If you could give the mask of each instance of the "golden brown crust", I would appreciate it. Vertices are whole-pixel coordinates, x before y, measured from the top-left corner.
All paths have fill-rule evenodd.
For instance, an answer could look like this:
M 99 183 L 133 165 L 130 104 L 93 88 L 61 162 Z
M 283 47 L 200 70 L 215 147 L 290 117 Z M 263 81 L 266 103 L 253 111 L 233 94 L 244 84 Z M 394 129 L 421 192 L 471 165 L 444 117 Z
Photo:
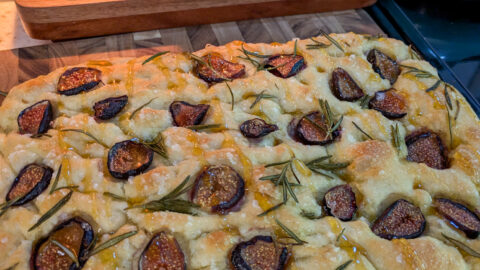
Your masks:
M 478 259 L 461 252 L 441 235 L 451 236 L 480 252 L 480 239 L 469 239 L 431 209 L 434 198 L 446 198 L 469 206 L 471 210 L 480 209 L 480 121 L 461 94 L 451 87 L 447 89 L 452 105 L 449 125 L 444 85 L 433 91 L 425 92 L 438 78 L 436 70 L 427 62 L 413 58 L 407 45 L 389 38 L 367 39 L 359 34 L 331 34 L 343 46 L 344 53 L 334 46 L 310 50 L 306 46 L 311 40 L 298 40 L 297 53 L 303 57 L 306 67 L 292 77 L 281 78 L 240 58 L 242 42 L 236 41 L 220 47 L 208 46 L 195 55 L 217 53 L 228 61 L 246 66 L 242 78 L 210 85 L 196 76 L 195 63 L 187 54 L 166 53 L 142 66 L 144 59 L 113 58 L 109 66 L 90 66 L 101 71 L 101 83 L 93 90 L 70 96 L 57 94 L 57 81 L 68 68 L 63 68 L 12 88 L 0 108 L 0 203 L 2 203 L 18 172 L 28 163 L 42 164 L 54 169 L 51 186 L 27 205 L 10 208 L 0 219 L 0 270 L 18 264 L 16 269 L 27 269 L 33 243 L 45 236 L 58 224 L 77 214 L 89 218 L 99 230 L 102 242 L 114 236 L 134 230 L 139 232 L 111 248 L 89 258 L 83 269 L 129 269 L 138 264 L 138 256 L 155 233 L 165 231 L 175 236 L 184 253 L 187 269 L 227 269 L 231 250 L 237 244 L 259 235 L 281 238 L 286 236 L 275 222 L 275 217 L 308 243 L 291 247 L 292 259 L 286 269 L 315 269 L 320 265 L 326 269 L 333 269 L 350 260 L 354 261 L 349 268 L 366 269 L 478 269 Z M 164 211 L 146 212 L 140 209 L 123 210 L 127 207 L 163 198 L 189 175 L 194 179 L 208 165 L 232 167 L 245 182 L 245 191 L 239 208 L 224 215 L 200 210 L 197 216 Z M 109 149 L 116 143 L 134 138 L 146 142 L 152 142 L 161 131 L 168 154 L 167 160 L 156 153 L 148 170 L 123 182 L 117 181 L 109 174 L 106 161 Z M 390 120 L 374 109 L 361 109 L 359 102 L 340 101 L 331 91 L 329 81 L 335 68 L 343 68 L 368 96 L 393 87 L 405 102 L 407 114 L 400 119 Z M 370 229 L 373 221 L 390 205 L 401 198 L 419 207 L 426 219 L 426 229 L 419 238 L 387 240 L 376 236 Z M 320 109 L 318 99 L 327 100 L 336 120 L 342 115 L 341 136 L 329 145 L 303 145 L 288 136 L 288 126 L 291 120 Z M 392 129 L 397 124 L 400 139 L 423 127 L 436 133 L 448 149 L 449 168 L 439 170 L 406 159 L 405 144 L 398 149 L 393 144 Z M 347 183 L 353 188 L 358 208 L 353 221 L 343 222 L 326 215 L 318 202 L 330 188 Z M 53 108 L 53 121 L 47 136 L 36 138 L 19 134 L 17 118 L 22 110 L 41 100 L 49 100 Z M 210 105 L 202 124 L 217 124 L 216 128 L 197 131 L 175 126 L 168 107 L 175 100 Z M 377 49 L 401 65 L 418 68 L 432 74 L 430 78 L 417 77 L 404 66 L 393 85 L 374 71 L 366 56 L 371 49 Z M 261 217 L 256 216 L 283 201 L 282 186 L 260 178 L 281 173 L 283 166 L 264 167 L 270 163 L 296 159 L 286 177 L 294 183 L 293 170 L 302 185 L 293 187 L 298 203 L 289 194 L 287 204 Z M 128 103 L 115 117 L 97 123 L 92 108 L 99 100 L 128 95 Z M 35 230 L 27 231 L 45 212 L 67 194 L 67 189 L 48 193 L 61 165 L 58 186 L 78 186 L 71 199 L 54 215 Z M 252 118 L 260 118 L 277 126 L 278 130 L 255 140 L 244 138 L 239 129 L 240 124 Z M 349 166 L 327 176 L 311 171 L 304 164 L 328 154 L 332 163 L 349 162 Z M 244 49 L 266 55 L 292 54 L 295 41 L 284 44 L 243 44 Z M 254 97 L 262 92 L 275 98 L 263 98 L 253 107 Z M 61 131 L 63 129 L 79 129 L 95 137 L 98 141 L 82 133 Z M 107 196 L 106 191 L 125 198 L 126 202 Z M 320 42 L 331 44 L 323 37 L 316 37 Z M 353 123 L 369 135 L 371 139 L 358 130 Z M 186 193 L 178 199 L 189 200 Z

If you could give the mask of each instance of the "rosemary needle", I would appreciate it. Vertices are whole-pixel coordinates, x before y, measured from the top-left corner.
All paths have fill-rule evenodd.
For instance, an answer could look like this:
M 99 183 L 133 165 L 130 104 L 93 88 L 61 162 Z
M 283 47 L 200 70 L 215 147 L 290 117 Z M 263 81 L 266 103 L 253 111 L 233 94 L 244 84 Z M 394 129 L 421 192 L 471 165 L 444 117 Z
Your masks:
M 69 201 L 73 193 L 72 189 L 67 195 L 60 200 L 50 209 L 42 216 L 41 216 L 35 224 L 28 230 L 29 232 L 41 225 L 44 222 L 52 216 Z
M 275 219 L 275 221 L 280 228 L 287 233 L 290 237 L 290 238 L 294 239 L 297 243 L 297 244 L 301 245 L 309 242 L 307 242 L 301 239 L 291 230 L 277 219 Z
M 58 168 L 56 176 L 49 193 L 51 195 L 55 191 L 56 187 L 57 187 L 61 172 L 63 164 L 60 164 L 59 168 Z
M 129 118 L 130 121 L 135 115 L 137 113 L 142 109 L 148 105 L 154 100 L 157 98 L 153 98 L 151 99 L 146 103 L 142 105 L 133 111 Z
M 52 240 L 52 243 L 58 246 L 75 264 L 77 268 L 79 266 L 79 262 L 76 254 L 70 249 L 59 242 L 55 240 Z
M 348 261 L 341 265 L 336 268 L 336 270 L 343 270 L 347 268 L 349 264 L 350 265 L 353 261 L 354 260 L 348 260 Z
M 233 112 L 234 108 L 235 101 L 234 99 L 234 95 L 232 90 L 228 83 L 226 81 L 226 85 L 230 93 L 231 97 L 231 102 L 232 104 L 231 109 Z
M 367 133 L 360 128 L 356 123 L 352 121 L 353 124 L 360 132 L 371 140 L 374 140 L 373 137 L 372 137 Z
M 144 65 L 149 62 L 153 60 L 158 57 L 167 53 L 169 53 L 169 51 L 162 51 L 164 52 L 159 52 L 153 55 L 147 59 L 141 64 Z
M 462 250 L 473 257 L 480 258 L 480 253 L 476 251 L 464 243 L 458 240 L 448 236 L 443 233 L 441 233 L 443 237 L 453 244 L 458 248 Z
M 103 146 L 108 148 L 108 146 L 107 146 L 95 137 L 90 133 L 86 131 L 79 129 L 62 129 L 61 132 L 74 132 L 81 133 L 88 136 L 89 137 L 99 144 Z
M 101 244 L 97 247 L 92 250 L 88 255 L 88 256 L 92 256 L 102 251 L 111 247 L 128 238 L 137 234 L 137 231 L 132 231 L 128 232 L 110 239 Z

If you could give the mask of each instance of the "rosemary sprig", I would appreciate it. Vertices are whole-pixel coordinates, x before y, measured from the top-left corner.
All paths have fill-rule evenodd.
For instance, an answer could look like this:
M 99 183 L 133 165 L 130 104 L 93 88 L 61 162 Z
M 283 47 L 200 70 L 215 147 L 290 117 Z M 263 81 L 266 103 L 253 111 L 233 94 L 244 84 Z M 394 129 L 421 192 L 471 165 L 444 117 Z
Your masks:
M 187 176 L 182 182 L 179 186 L 178 186 L 172 191 L 160 199 L 148 202 L 147 203 L 126 208 L 126 210 L 131 209 L 140 208 L 151 212 L 160 211 L 168 211 L 187 214 L 196 215 L 196 213 L 192 210 L 199 207 L 199 206 L 189 201 L 178 199 L 179 196 L 187 192 L 194 184 L 187 185 L 190 179 L 190 176 Z
M 328 103 L 328 101 L 321 99 L 319 99 L 320 111 L 321 109 L 322 114 L 325 119 L 325 123 L 327 127 L 327 131 L 322 127 L 310 119 L 306 117 L 304 118 L 308 121 L 313 124 L 318 128 L 326 131 L 326 137 L 327 139 L 331 139 L 333 132 L 335 132 L 340 126 L 343 120 L 343 115 L 341 115 L 339 119 L 335 121 L 335 118 L 332 112 Z
M 109 192 L 104 192 L 103 195 L 114 199 L 116 200 L 123 201 L 127 201 L 127 199 L 126 198 L 116 194 Z
M 228 89 L 230 93 L 231 97 L 231 102 L 232 104 L 231 109 L 233 112 L 234 108 L 235 101 L 233 92 L 231 88 L 227 82 L 225 82 Z
M 301 239 L 291 230 L 286 226 L 279 221 L 279 220 L 275 218 L 275 221 L 280 228 L 289 235 L 289 237 L 295 240 L 298 245 L 302 245 L 307 243 L 309 243 Z
M 400 67 L 407 69 L 409 70 L 404 73 L 406 74 L 410 73 L 414 74 L 415 77 L 420 78 L 437 78 L 433 74 L 427 71 L 419 69 L 415 67 L 404 65 L 400 65 Z
M 59 168 L 58 168 L 56 176 L 49 193 L 51 195 L 55 191 L 56 187 L 57 187 L 61 172 L 63 164 L 60 164 Z
M 443 233 L 441 233 L 443 237 L 458 248 L 462 250 L 473 257 L 480 258 L 480 253 L 476 251 L 464 243 L 454 238 L 448 236 Z
M 211 64 L 211 58 L 209 54 L 208 57 L 208 61 L 206 61 L 200 57 L 196 55 L 192 54 L 189 54 L 190 58 L 196 61 L 200 64 L 205 66 L 211 70 L 215 75 L 216 76 L 221 79 L 227 81 L 231 81 L 231 79 L 225 77 L 216 70 L 215 70 Z
M 283 162 L 268 164 L 264 167 L 269 167 L 281 165 L 284 165 L 281 172 L 278 176 L 277 178 L 270 176 L 261 177 L 260 180 L 269 180 L 273 182 L 276 186 L 281 185 L 282 187 L 283 203 L 286 203 L 288 201 L 288 197 L 289 193 L 292 198 L 293 198 L 295 202 L 299 202 L 292 188 L 292 184 L 293 183 L 288 180 L 287 173 L 288 169 L 290 169 L 292 174 L 295 175 L 295 179 L 299 180 L 297 176 L 296 176 L 292 166 L 291 165 L 294 159 L 293 159 Z
M 343 270 L 347 268 L 348 266 L 349 265 L 354 261 L 350 259 L 351 260 L 349 260 L 343 264 L 337 267 L 336 270 Z
M 244 48 L 244 44 L 242 42 L 241 51 L 246 55 L 248 55 L 253 56 L 259 58 L 269 58 L 273 55 L 263 55 L 259 53 L 255 52 L 249 51 Z
M 368 95 L 364 95 L 359 101 L 359 106 L 363 109 L 367 109 L 370 101 L 373 97 L 373 96 Z
M 165 145 L 164 139 L 162 133 L 160 132 L 155 139 L 151 142 L 142 142 L 144 145 L 162 157 L 166 159 L 168 159 L 168 154 L 167 149 Z
M 88 253 L 88 257 L 92 256 L 98 253 L 115 245 L 128 238 L 137 234 L 139 232 L 135 231 L 131 231 L 129 232 L 128 232 L 110 239 L 102 243 L 96 247 L 90 252 Z
M 421 60 L 423 59 L 418 53 L 416 49 L 414 49 L 412 45 L 409 45 L 408 48 L 409 48 L 409 52 L 411 59 L 417 60 Z
M 153 60 L 158 57 L 167 53 L 169 53 L 169 51 L 162 51 L 164 52 L 159 52 L 146 59 L 142 64 L 143 65 L 144 65 L 149 62 Z
M 99 144 L 107 148 L 109 147 L 103 143 L 95 137 L 90 133 L 86 131 L 79 129 L 61 129 L 60 132 L 74 132 L 81 133 L 89 137 Z
M 441 82 L 441 80 L 437 80 L 433 85 L 425 90 L 427 92 L 429 92 L 437 89 Z
M 330 34 L 328 34 L 321 29 L 319 30 L 320 34 L 321 34 L 330 41 L 333 45 L 337 47 L 340 51 L 345 52 L 341 45 L 334 39 L 333 38 L 328 35 Z
M 74 251 L 73 251 L 59 242 L 55 240 L 52 240 L 52 243 L 58 246 L 71 260 L 75 263 L 76 267 L 79 267 L 79 263 L 78 258 Z
M 34 134 L 29 137 L 34 139 L 37 138 L 46 137 L 50 137 L 51 139 L 52 135 L 45 133 L 40 133 L 38 134 Z
M 249 51 L 244 48 L 243 44 L 242 43 L 242 48 L 240 51 L 244 53 L 245 56 L 237 56 L 237 57 L 248 61 L 252 63 L 257 69 L 257 71 L 266 70 L 268 70 L 266 71 L 277 69 L 289 63 L 287 62 L 283 63 L 279 65 L 275 66 L 266 67 L 266 62 L 262 63 L 252 58 L 251 56 L 259 58 L 268 58 L 272 56 L 273 55 L 262 55 L 258 53 Z
M 406 151 L 407 152 L 404 138 L 402 137 L 400 132 L 398 123 L 395 123 L 395 126 L 391 125 L 391 130 L 392 142 L 398 153 L 401 158 L 405 157 L 407 155 Z
M 374 140 L 372 136 L 371 136 L 360 128 L 353 120 L 352 123 L 363 135 L 364 135 L 371 140 Z
M 335 171 L 348 167 L 350 164 L 349 162 L 337 163 L 332 163 L 328 160 L 332 157 L 329 155 L 312 160 L 305 165 L 312 171 L 318 174 L 320 174 L 332 179 L 336 177 Z
M 29 232 L 33 230 L 39 226 L 44 222 L 50 218 L 52 216 L 69 201 L 73 193 L 72 189 L 68 194 L 61 199 L 50 209 L 42 216 L 39 219 L 28 231 Z
M 154 100 L 158 98 L 153 98 L 151 99 L 146 103 L 142 105 L 133 111 L 129 117 L 129 121 L 130 120 L 142 109 L 148 105 Z
M 0 90 L 0 95 L 5 97 L 9 94 L 8 93 L 1 91 Z
M 313 49 L 317 49 L 326 48 L 330 46 L 332 44 L 326 44 L 316 40 L 313 38 L 309 38 L 315 43 L 313 44 L 308 44 L 306 45 L 307 49 L 311 50 Z
M 213 129 L 221 127 L 221 124 L 206 124 L 204 125 L 198 125 L 186 126 L 186 128 L 197 131 L 200 130 Z
M 254 94 L 247 97 L 256 97 L 253 103 L 251 104 L 250 109 L 254 108 L 257 103 L 260 102 L 261 99 L 267 99 L 276 98 L 276 96 L 268 94 L 264 94 L 264 92 L 267 90 L 263 90 L 260 94 Z
M 270 208 L 261 213 L 262 214 L 257 215 L 257 217 L 262 217 L 268 215 L 269 213 L 274 211 L 278 209 L 284 205 L 285 203 L 286 202 L 282 202 L 278 204 L 273 206 Z

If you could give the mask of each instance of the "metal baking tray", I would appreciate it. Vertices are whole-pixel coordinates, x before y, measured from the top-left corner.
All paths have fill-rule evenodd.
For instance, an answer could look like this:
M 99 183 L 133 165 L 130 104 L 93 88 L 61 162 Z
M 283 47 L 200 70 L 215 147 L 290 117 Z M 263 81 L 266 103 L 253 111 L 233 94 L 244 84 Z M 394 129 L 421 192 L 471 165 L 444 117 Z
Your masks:
M 435 49 L 417 29 L 409 18 L 394 0 L 384 0 L 378 2 L 374 6 L 366 8 L 366 10 L 369 14 L 388 36 L 394 38 L 404 41 L 407 44 L 411 44 L 417 52 L 421 54 L 425 60 L 431 63 L 438 71 L 440 79 L 451 84 L 464 96 L 478 116 L 480 116 L 480 105 L 478 101 L 459 79 L 447 63 L 443 60 Z

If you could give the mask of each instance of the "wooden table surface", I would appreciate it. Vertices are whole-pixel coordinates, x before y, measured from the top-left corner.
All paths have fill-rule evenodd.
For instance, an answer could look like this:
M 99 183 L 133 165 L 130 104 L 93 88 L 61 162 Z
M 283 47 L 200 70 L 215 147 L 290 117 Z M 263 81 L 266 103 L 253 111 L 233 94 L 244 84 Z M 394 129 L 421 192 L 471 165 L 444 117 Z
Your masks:
M 351 31 L 362 34 L 378 34 L 383 32 L 363 9 L 333 12 L 270 18 L 176 28 L 98 37 L 53 43 L 39 46 L 0 51 L 0 91 L 8 91 L 14 86 L 25 81 L 50 72 L 65 65 L 73 65 L 90 60 L 97 60 L 115 57 L 136 57 L 151 54 L 164 49 L 183 51 L 195 51 L 203 48 L 206 44 L 221 45 L 234 40 L 240 40 L 251 43 L 266 42 L 285 42 L 297 37 L 301 39 L 319 35 L 319 30 L 338 33 Z M 0 102 L 4 99 L 0 95 Z

